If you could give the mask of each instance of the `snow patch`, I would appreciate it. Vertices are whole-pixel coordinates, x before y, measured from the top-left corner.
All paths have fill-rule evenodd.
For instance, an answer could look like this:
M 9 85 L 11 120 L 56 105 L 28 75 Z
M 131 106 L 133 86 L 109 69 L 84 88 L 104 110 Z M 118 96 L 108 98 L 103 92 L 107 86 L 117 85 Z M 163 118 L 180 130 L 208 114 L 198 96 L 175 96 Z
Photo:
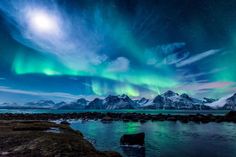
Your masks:
M 226 103 L 227 99 L 233 96 L 233 94 L 229 95 L 228 95 L 221 98 L 217 101 L 210 103 L 205 103 L 205 105 L 216 109 L 217 108 L 223 107 Z

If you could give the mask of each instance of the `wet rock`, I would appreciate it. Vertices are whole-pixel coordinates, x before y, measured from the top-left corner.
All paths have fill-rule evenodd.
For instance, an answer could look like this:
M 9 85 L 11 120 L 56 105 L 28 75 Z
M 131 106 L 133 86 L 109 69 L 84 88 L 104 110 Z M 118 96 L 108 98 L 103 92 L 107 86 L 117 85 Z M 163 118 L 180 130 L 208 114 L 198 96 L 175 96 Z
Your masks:
M 107 116 L 104 117 L 100 120 L 103 122 L 110 122 L 114 120 L 110 117 L 108 116 Z
M 170 115 L 162 114 L 154 115 L 139 113 L 106 113 L 92 112 L 74 113 L 52 114 L 52 113 L 30 114 L 12 114 L 10 113 L 0 114 L 0 120 L 58 120 L 62 119 L 66 120 L 71 119 L 82 119 L 83 121 L 92 120 L 100 120 L 103 122 L 108 122 L 118 120 L 126 122 L 144 122 L 149 120 L 156 121 L 167 121 L 165 120 L 172 121 L 180 121 L 184 123 L 186 123 L 190 121 L 197 123 L 220 122 L 236 122 L 236 111 L 232 111 L 225 115 L 211 115 L 213 114 L 205 115 L 198 114 L 192 115 Z M 69 125 L 68 122 L 64 121 L 63 120 L 62 124 Z M 40 128 L 35 128 L 36 130 Z M 34 129 L 33 127 L 32 130 Z
M 140 123 L 144 123 L 148 121 L 146 119 L 142 119 L 141 118 Z
M 66 125 L 70 125 L 70 123 L 69 122 L 64 120 L 65 121 L 61 121 L 60 124 Z
M 130 120 L 128 119 L 123 119 L 123 122 L 130 122 Z
M 228 119 L 236 120 L 236 111 L 231 111 L 224 116 Z
M 124 134 L 120 139 L 120 144 L 123 145 L 137 145 L 144 146 L 144 141 L 145 135 L 142 131 L 142 133 L 134 134 Z
M 170 116 L 172 117 L 167 117 L 167 120 L 170 121 L 177 121 L 177 118 L 174 116 Z

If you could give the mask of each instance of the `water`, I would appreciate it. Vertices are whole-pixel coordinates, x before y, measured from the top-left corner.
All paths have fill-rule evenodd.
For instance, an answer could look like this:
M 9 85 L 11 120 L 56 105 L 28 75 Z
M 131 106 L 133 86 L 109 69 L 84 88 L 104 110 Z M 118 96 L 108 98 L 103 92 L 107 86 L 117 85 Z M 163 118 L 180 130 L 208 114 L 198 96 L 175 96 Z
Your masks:
M 208 114 L 223 115 L 229 111 L 223 110 L 133 110 L 135 109 L 131 110 L 65 110 L 47 109 L 0 109 L 0 113 L 29 113 L 33 114 L 42 113 L 53 113 L 57 114 L 66 113 L 74 113 L 93 112 L 98 112 L 105 113 L 109 112 L 116 113 L 136 113 L 155 114 L 161 114 L 159 113 L 165 114 L 182 115 L 195 114 L 199 113 L 204 114 Z
M 190 122 L 186 124 L 179 122 L 170 122 L 166 121 L 162 122 L 149 122 L 142 124 L 138 122 L 128 122 L 128 123 L 119 121 L 108 123 L 103 123 L 99 121 L 89 121 L 85 122 L 79 120 L 75 121 L 71 121 L 71 127 L 82 132 L 86 138 L 93 140 L 96 148 L 100 150 L 112 150 L 120 152 L 123 156 L 128 157 L 189 157 L 208 157 L 212 156 L 217 157 L 236 157 L 236 124 L 232 123 L 216 123 L 198 124 Z M 140 132 L 145 132 L 145 149 L 129 148 L 124 148 L 120 147 L 119 143 L 120 137 L 124 134 L 128 134 L 137 133 Z
M 72 128 L 80 131 L 84 134 L 85 138 L 92 142 L 97 149 L 102 150 L 111 150 L 119 152 L 125 157 L 200 157 L 236 157 L 236 124 L 232 123 L 217 123 L 197 124 L 192 122 L 186 123 L 165 121 L 163 122 L 155 122 L 149 121 L 142 124 L 138 122 L 128 122 L 116 121 L 109 123 L 103 123 L 99 121 L 88 120 L 90 121 L 72 120 L 71 125 Z M 59 110 L 37 109 L 0 109 L 0 113 L 29 113 L 33 114 L 38 113 L 71 113 L 75 112 L 79 113 L 84 112 L 112 112 L 116 113 L 125 112 L 131 112 L 151 114 L 174 114 L 183 115 L 200 113 L 203 114 L 209 114 L 222 115 L 228 112 L 220 110 L 208 111 L 200 111 L 178 110 L 101 110 Z M 119 143 L 120 137 L 124 134 L 140 133 L 138 132 L 145 132 L 145 148 L 138 149 L 138 148 L 121 147 Z

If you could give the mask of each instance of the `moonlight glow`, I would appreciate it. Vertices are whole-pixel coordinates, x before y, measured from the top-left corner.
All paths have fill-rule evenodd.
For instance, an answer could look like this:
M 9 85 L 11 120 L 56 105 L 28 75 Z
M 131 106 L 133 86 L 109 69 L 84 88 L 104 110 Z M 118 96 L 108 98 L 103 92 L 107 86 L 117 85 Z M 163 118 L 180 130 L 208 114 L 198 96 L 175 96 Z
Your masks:
M 37 10 L 37 9 L 35 10 L 28 10 L 27 13 L 28 21 L 30 29 L 35 33 L 42 34 L 40 33 L 47 34 L 55 34 L 55 35 L 59 33 L 60 31 L 59 25 L 58 22 L 58 18 L 54 15 L 51 14 L 46 11 L 42 10 Z
M 0 0 L 0 79 L 0 86 L 5 86 L 10 88 L 35 91 L 50 91 L 67 93 L 76 95 L 97 96 L 106 96 L 110 94 L 126 94 L 130 96 L 153 98 L 158 94 L 170 90 L 181 93 L 187 93 L 199 97 L 221 97 L 236 91 L 236 70 L 235 66 L 236 50 L 236 13 L 234 0 L 226 1 L 207 1 L 203 3 L 196 1 L 176 1 L 172 2 L 132 0 L 127 1 L 115 0 L 106 1 L 102 0 L 93 1 L 85 0 L 43 0 L 39 1 L 33 0 Z

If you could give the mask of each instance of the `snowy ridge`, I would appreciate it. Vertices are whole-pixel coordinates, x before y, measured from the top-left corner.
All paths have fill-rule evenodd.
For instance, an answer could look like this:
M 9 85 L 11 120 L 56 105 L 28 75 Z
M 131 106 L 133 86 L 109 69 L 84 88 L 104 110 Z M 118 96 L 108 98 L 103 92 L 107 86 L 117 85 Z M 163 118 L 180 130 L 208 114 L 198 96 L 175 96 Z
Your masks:
M 158 95 L 153 99 L 148 99 L 144 98 L 133 100 L 128 96 L 124 94 L 122 95 L 110 95 L 103 99 L 99 98 L 95 98 L 95 99 L 91 101 L 81 98 L 76 101 L 69 103 L 65 102 L 56 103 L 50 100 L 42 100 L 35 102 L 29 102 L 23 105 L 4 103 L 0 105 L 0 108 L 4 109 L 11 108 L 37 108 L 60 109 L 100 109 L 114 110 L 119 109 L 181 109 L 202 110 L 215 109 L 236 110 L 236 93 L 234 94 L 228 95 L 218 100 L 209 98 L 205 98 L 202 100 L 191 97 L 185 93 L 180 95 L 180 94 L 174 92 L 170 90 L 162 94 Z

